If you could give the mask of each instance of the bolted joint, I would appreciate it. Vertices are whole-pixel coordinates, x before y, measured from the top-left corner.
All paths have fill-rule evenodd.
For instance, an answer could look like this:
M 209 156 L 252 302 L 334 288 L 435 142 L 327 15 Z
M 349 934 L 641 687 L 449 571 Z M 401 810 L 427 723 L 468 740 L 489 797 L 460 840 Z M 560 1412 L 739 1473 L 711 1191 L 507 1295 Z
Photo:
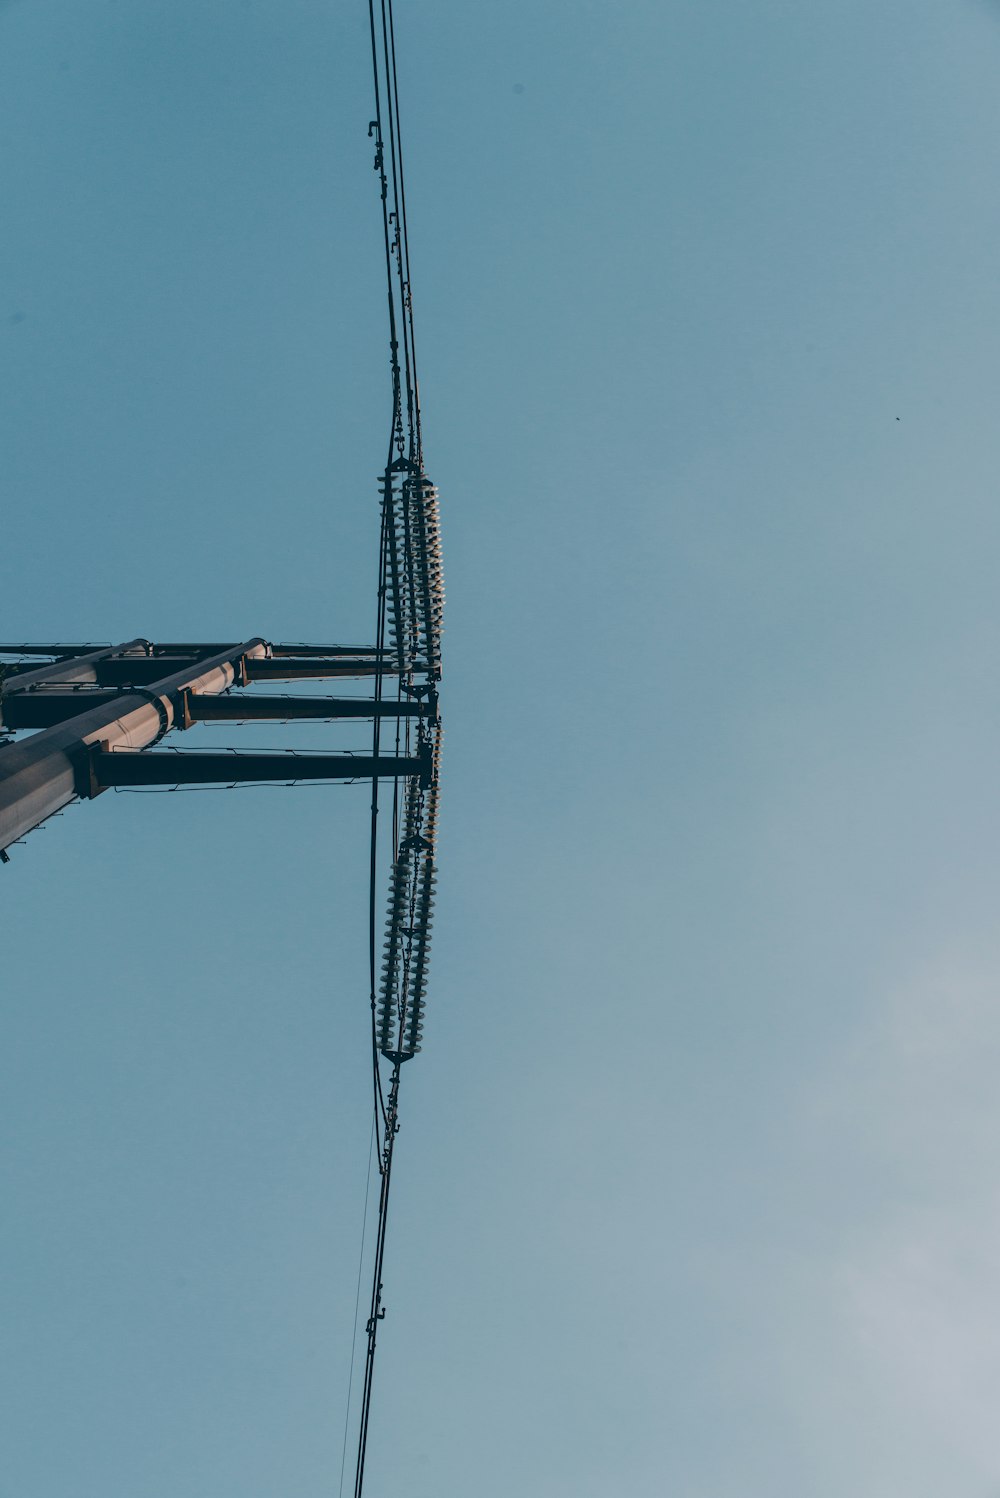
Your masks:
M 100 783 L 97 772 L 97 754 L 110 750 L 110 742 L 106 740 L 83 745 L 81 751 L 75 758 L 74 766 L 75 784 L 75 794 L 82 799 L 93 799 L 108 787 Z

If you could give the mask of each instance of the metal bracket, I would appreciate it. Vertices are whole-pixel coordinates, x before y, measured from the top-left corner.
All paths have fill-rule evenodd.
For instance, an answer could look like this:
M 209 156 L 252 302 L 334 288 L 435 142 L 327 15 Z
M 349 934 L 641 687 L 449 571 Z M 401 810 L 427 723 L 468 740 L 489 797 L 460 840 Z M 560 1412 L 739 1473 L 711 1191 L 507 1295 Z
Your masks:
M 93 799 L 108 788 L 100 783 L 97 773 L 97 754 L 110 750 L 110 742 L 106 740 L 86 745 L 84 752 L 74 764 L 76 795 L 82 799 Z

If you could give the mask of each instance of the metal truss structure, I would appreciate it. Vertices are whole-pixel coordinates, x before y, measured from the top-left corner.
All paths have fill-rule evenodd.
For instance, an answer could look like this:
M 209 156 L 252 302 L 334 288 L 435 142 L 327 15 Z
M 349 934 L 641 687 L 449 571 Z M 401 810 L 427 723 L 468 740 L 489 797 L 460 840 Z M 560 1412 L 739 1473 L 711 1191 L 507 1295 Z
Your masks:
M 232 784 L 252 782 L 411 777 L 422 788 L 429 786 L 434 766 L 426 727 L 436 724 L 437 702 L 434 690 L 387 701 L 381 697 L 381 677 L 397 673 L 394 663 L 375 647 L 274 645 L 256 637 L 241 643 L 155 644 L 141 638 L 116 646 L 70 645 L 0 645 L 0 697 L 0 859 L 9 861 L 8 847 L 75 799 L 92 799 L 109 787 Z M 304 753 L 280 756 L 249 750 L 167 752 L 156 748 L 172 730 L 186 730 L 196 723 L 350 719 L 415 718 L 423 728 L 414 755 Z M 241 690 L 253 683 L 376 677 L 380 686 L 375 698 L 280 695 Z

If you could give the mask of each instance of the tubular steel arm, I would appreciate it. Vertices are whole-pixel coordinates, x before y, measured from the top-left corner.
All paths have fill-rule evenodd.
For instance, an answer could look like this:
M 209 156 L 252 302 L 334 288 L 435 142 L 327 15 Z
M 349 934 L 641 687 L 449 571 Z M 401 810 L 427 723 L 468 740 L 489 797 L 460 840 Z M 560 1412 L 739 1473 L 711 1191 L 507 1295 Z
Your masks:
M 327 719 L 342 717 L 432 717 L 437 705 L 432 700 L 370 701 L 361 698 L 277 697 L 249 692 L 223 698 L 221 694 L 254 680 L 367 676 L 380 672 L 378 652 L 364 647 L 278 646 L 256 638 L 235 645 L 155 645 L 141 638 L 116 647 L 10 647 L 10 653 L 60 656 L 54 663 L 5 665 L 0 683 L 0 728 L 9 732 L 38 729 L 27 738 L 0 744 L 0 851 L 5 849 L 77 797 L 91 798 L 112 785 L 234 783 L 248 781 L 410 776 L 426 781 L 430 773 L 429 755 L 356 758 L 344 755 L 151 754 L 147 751 L 173 729 L 186 729 L 196 721 Z

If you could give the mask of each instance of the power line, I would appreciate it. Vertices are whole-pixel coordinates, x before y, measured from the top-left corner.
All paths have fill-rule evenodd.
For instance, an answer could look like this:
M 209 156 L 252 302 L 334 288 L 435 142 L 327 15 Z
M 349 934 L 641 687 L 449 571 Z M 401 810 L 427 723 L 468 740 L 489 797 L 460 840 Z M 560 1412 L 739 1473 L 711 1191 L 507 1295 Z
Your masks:
M 399 1093 L 402 1062 L 419 1051 L 435 868 L 434 856 L 440 735 L 436 709 L 443 593 L 436 491 L 424 473 L 401 132 L 393 0 L 379 0 L 377 22 L 375 0 L 368 0 L 375 111 L 367 133 L 375 141 L 375 164 L 382 208 L 392 405 L 387 457 L 380 483 L 380 538 L 377 603 L 375 702 L 382 702 L 386 658 L 392 655 L 399 697 L 427 698 L 428 713 L 416 725 L 418 747 L 432 757 L 433 773 L 428 791 L 415 779 L 408 780 L 401 804 L 399 781 L 394 782 L 392 817 L 392 873 L 379 1006 L 376 1014 L 376 892 L 378 857 L 378 782 L 373 780 L 369 874 L 369 961 L 373 1083 L 373 1137 L 379 1145 L 380 1188 L 355 1478 L 354 1498 L 362 1498 L 367 1451 L 378 1326 L 384 1317 L 383 1270 L 395 1141 L 399 1126 Z M 382 1087 L 380 1054 L 392 1063 L 387 1096 Z M 381 716 L 373 724 L 373 758 L 379 759 Z M 396 719 L 396 747 L 403 732 L 408 749 L 413 730 Z

